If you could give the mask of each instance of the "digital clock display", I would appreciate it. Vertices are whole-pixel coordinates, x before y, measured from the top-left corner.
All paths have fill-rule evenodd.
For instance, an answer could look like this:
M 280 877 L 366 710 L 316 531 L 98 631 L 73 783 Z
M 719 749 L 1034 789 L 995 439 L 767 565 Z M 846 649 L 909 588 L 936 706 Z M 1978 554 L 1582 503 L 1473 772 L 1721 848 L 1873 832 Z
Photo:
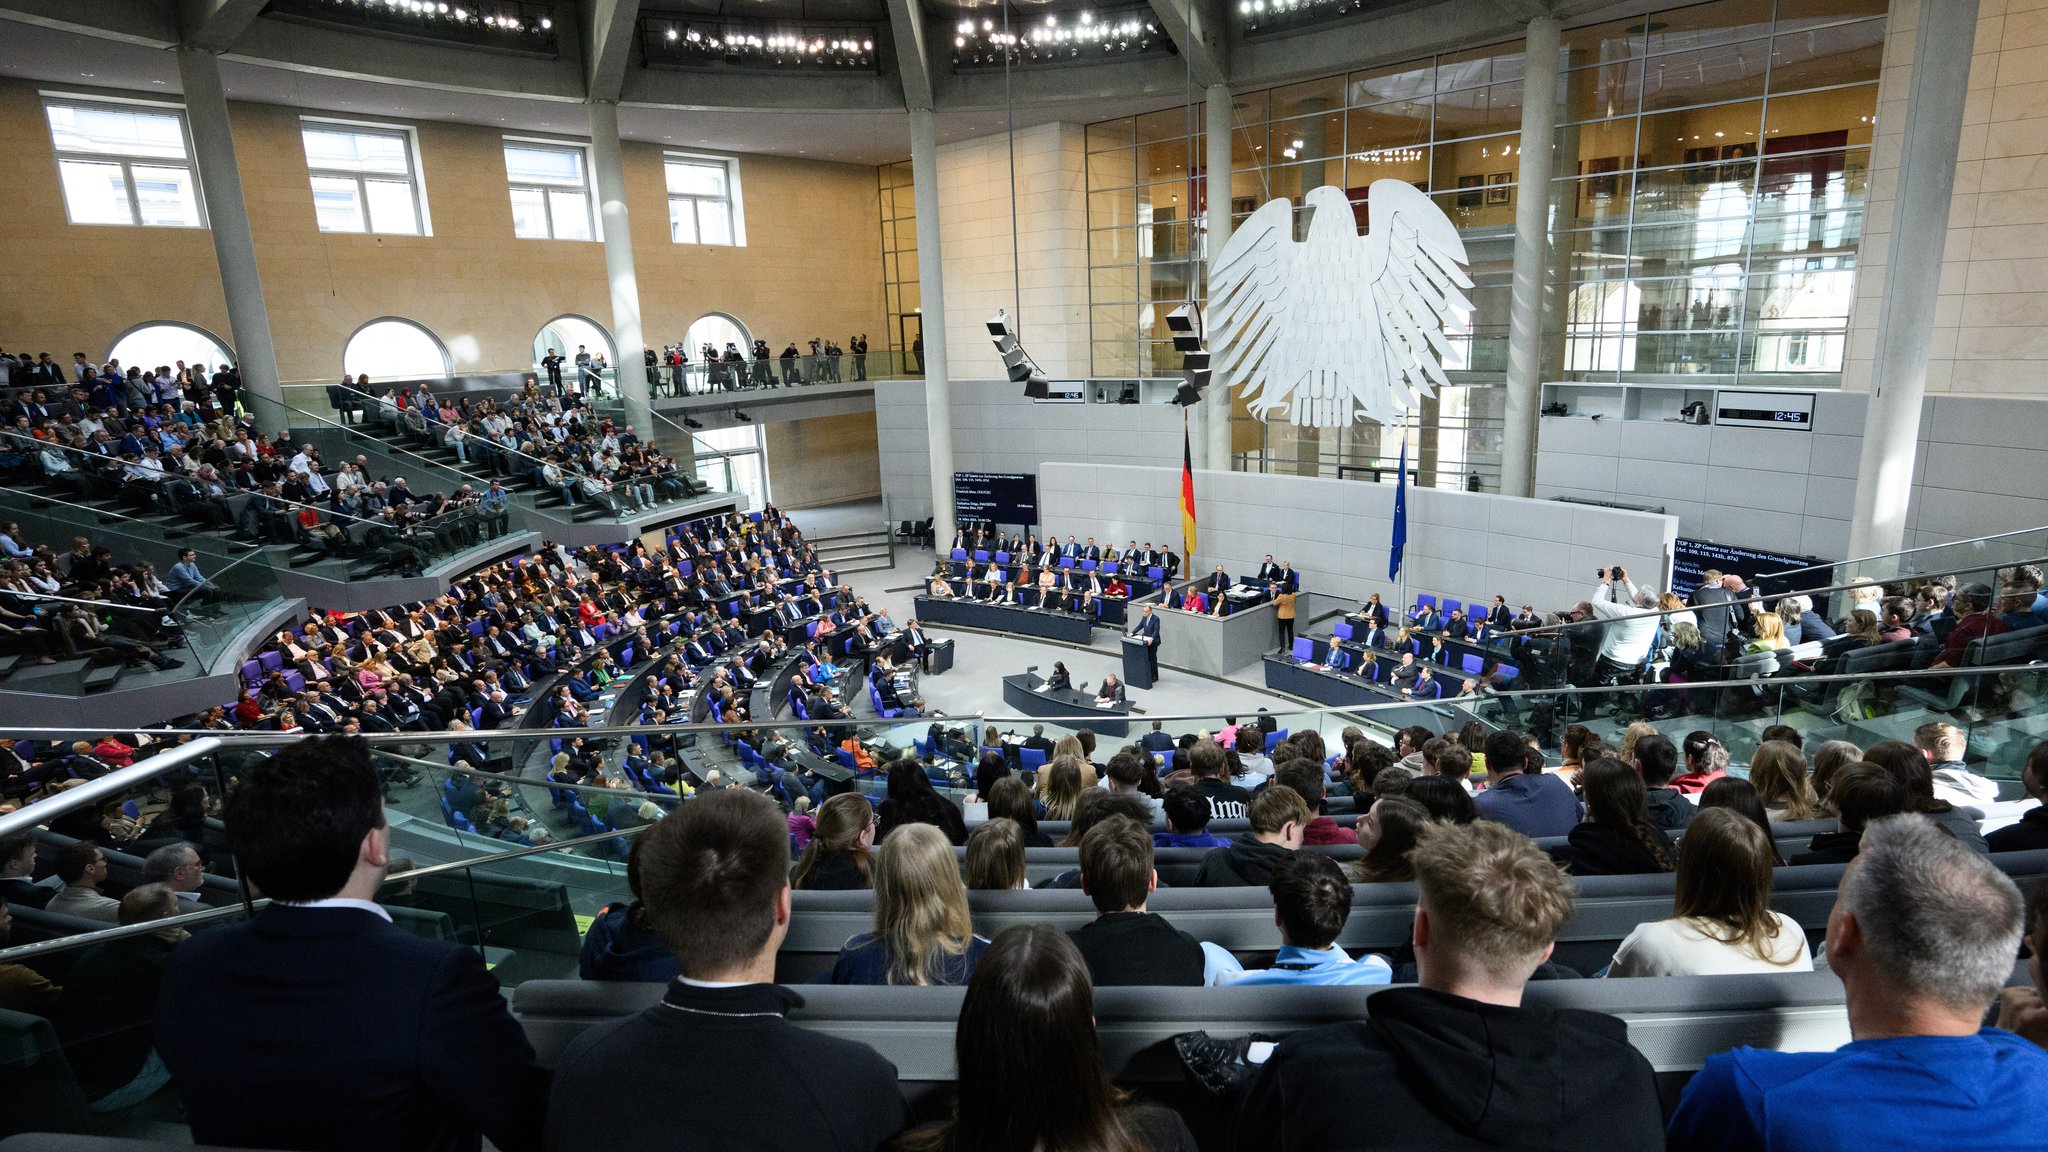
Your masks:
M 1714 410 L 1716 423 L 1722 425 L 1807 431 L 1812 431 L 1815 397 L 1813 393 L 1740 391 L 1725 390 L 1717 393 Z

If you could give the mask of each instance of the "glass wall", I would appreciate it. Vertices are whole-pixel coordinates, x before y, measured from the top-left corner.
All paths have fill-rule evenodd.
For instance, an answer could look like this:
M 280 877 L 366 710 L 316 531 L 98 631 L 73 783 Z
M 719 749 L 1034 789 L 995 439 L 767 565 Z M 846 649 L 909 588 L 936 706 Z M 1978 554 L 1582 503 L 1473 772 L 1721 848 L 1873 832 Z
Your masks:
M 911 163 L 906 161 L 880 166 L 879 189 L 885 300 L 890 319 L 884 347 L 907 353 L 921 336 L 917 229 Z
M 1884 0 L 1779 0 L 1775 7 L 1746 0 L 1719 1 L 1565 32 L 1556 175 L 1551 197 L 1554 242 L 1545 364 L 1548 380 L 1839 385 L 1862 221 L 1885 29 Z
M 1885 0 L 1719 0 L 1564 32 L 1551 210 L 1553 225 L 1545 351 L 1545 380 L 1792 379 L 1805 387 L 1838 385 L 1861 221 L 1884 26 Z M 1365 193 L 1374 179 L 1403 179 L 1430 195 L 1461 231 L 1474 284 L 1471 327 L 1449 332 L 1448 387 L 1409 418 L 1409 462 L 1423 485 L 1496 485 L 1508 324 L 1525 60 L 1518 40 L 1234 96 L 1232 215 L 1239 222 L 1267 201 L 1330 184 L 1345 190 L 1360 229 L 1367 227 Z M 1202 111 L 1176 108 L 1089 126 L 1088 165 L 1092 365 L 1095 375 L 1170 373 L 1175 366 L 1164 315 L 1204 283 L 1206 188 Z M 1399 440 L 1371 425 L 1324 431 L 1251 421 L 1240 407 L 1232 445 L 1240 467 L 1325 476 L 1393 470 Z

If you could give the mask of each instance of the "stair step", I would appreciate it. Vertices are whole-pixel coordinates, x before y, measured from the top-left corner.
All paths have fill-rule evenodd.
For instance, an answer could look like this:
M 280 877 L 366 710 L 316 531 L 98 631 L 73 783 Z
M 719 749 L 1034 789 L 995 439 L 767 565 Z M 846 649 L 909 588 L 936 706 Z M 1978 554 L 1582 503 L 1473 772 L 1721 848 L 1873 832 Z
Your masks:
M 586 522 L 608 518 L 612 515 L 604 509 L 595 505 L 580 506 L 571 516 L 572 522 Z
M 21 665 L 23 658 L 18 655 L 0 656 L 0 679 L 4 679 L 15 671 L 17 667 Z
M 81 681 L 83 691 L 89 693 L 107 690 L 119 681 L 125 670 L 125 665 L 117 663 L 94 667 L 87 671 Z

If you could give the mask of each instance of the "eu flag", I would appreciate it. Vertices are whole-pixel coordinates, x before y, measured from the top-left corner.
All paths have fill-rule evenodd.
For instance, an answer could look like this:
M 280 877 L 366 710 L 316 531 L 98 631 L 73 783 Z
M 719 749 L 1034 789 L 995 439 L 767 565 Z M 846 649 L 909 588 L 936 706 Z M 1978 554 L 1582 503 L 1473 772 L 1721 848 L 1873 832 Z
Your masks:
M 1393 517 L 1390 551 L 1389 580 L 1397 580 L 1402 564 L 1407 532 L 1406 485 L 1406 450 L 1404 437 L 1399 454 L 1399 469 L 1397 473 L 1397 489 Z

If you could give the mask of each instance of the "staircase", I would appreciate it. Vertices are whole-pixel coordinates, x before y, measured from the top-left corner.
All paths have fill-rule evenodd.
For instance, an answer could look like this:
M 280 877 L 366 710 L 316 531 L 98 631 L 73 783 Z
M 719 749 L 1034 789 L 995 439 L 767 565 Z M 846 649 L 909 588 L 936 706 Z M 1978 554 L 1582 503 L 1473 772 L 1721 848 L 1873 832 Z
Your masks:
M 814 546 L 821 565 L 842 575 L 869 571 L 886 570 L 894 567 L 894 543 L 891 530 L 886 526 L 867 531 L 806 538 Z

